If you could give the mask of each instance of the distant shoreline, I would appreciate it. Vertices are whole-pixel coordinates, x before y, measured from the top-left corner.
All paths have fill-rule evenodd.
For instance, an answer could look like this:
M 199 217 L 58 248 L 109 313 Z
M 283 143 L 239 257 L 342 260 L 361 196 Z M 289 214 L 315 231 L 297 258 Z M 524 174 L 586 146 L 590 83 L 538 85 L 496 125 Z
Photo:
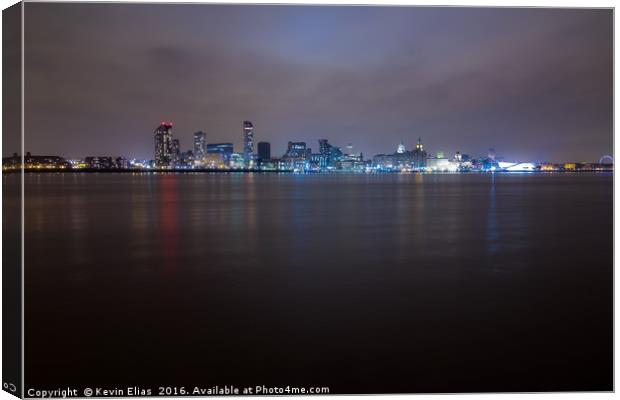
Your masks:
M 146 170 L 126 169 L 71 169 L 49 168 L 41 168 L 39 169 L 32 169 L 2 170 L 3 174 L 16 174 L 22 171 L 26 173 L 71 173 L 84 174 L 101 173 L 142 174 L 199 173 L 222 173 L 227 174 L 246 173 L 269 174 L 297 174 L 301 175 L 305 174 L 326 175 L 351 174 L 359 175 L 396 174 L 408 173 L 411 174 L 485 174 L 515 174 L 532 173 L 536 174 L 545 173 L 549 174 L 560 173 L 614 173 L 613 169 L 599 171 L 583 170 L 561 171 L 461 171 L 457 172 L 401 171 L 374 171 L 370 172 L 340 171 L 317 171 L 297 172 L 293 170 L 260 170 L 242 169 L 232 170 L 210 169 L 150 169 Z

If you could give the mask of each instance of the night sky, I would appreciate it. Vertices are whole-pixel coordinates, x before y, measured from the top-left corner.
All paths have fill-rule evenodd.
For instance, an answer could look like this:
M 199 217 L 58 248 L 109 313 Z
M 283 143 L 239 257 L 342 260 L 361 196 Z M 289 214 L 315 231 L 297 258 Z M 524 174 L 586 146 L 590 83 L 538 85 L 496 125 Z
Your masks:
M 240 152 L 244 119 L 255 124 L 255 141 L 271 141 L 274 156 L 283 154 L 287 141 L 305 141 L 317 152 L 320 137 L 342 147 L 349 143 L 366 156 L 394 152 L 401 138 L 410 150 L 420 135 L 428 151 L 452 156 L 457 149 L 473 156 L 485 154 L 490 146 L 508 161 L 594 161 L 613 151 L 612 99 L 612 47 L 613 15 L 611 10 L 447 8 L 398 7 L 96 4 L 27 3 L 25 16 L 26 152 L 74 157 L 101 155 L 153 158 L 153 131 L 161 121 L 172 121 L 183 151 L 191 148 L 193 131 L 206 130 L 208 142 L 233 142 Z

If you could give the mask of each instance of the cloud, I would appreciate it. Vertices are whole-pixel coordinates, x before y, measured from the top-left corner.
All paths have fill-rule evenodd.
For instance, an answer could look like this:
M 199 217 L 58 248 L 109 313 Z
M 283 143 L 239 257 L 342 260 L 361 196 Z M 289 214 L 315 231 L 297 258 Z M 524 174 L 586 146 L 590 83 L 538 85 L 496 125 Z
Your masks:
M 257 139 L 271 142 L 274 153 L 282 152 L 288 140 L 305 140 L 315 148 L 317 139 L 326 137 L 339 146 L 350 142 L 367 155 L 392 150 L 402 137 L 411 145 L 417 136 L 423 136 L 430 150 L 484 152 L 490 145 L 511 158 L 570 159 L 593 159 L 612 151 L 612 13 L 608 10 L 265 6 L 62 4 L 30 3 L 27 8 L 27 138 L 31 151 L 79 156 L 93 153 L 152 157 L 152 131 L 160 120 L 173 120 L 183 147 L 190 147 L 192 131 L 206 130 L 210 141 L 231 141 L 240 146 L 243 119 L 255 122 Z

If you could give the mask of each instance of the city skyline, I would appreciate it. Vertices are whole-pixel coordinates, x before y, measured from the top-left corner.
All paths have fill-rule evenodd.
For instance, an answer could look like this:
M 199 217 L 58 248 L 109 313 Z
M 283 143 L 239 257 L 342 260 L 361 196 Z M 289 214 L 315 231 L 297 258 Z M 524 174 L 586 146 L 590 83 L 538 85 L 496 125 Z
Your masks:
M 322 172 L 377 173 L 392 172 L 465 172 L 609 172 L 613 171 L 614 158 L 609 155 L 603 155 L 598 162 L 569 162 L 557 163 L 535 160 L 508 160 L 491 147 L 485 155 L 470 155 L 457 150 L 451 155 L 441 151 L 434 153 L 425 150 L 422 138 L 418 137 L 414 148 L 406 149 L 403 138 L 394 151 L 364 157 L 363 153 L 355 151 L 352 143 L 342 146 L 331 143 L 325 138 L 318 140 L 318 152 L 305 142 L 288 140 L 285 154 L 273 156 L 271 152 L 271 142 L 258 141 L 255 152 L 254 124 L 250 121 L 243 120 L 243 152 L 235 152 L 234 144 L 229 142 L 209 143 L 205 131 L 194 131 L 191 147 L 184 151 L 180 141 L 173 133 L 173 121 L 162 121 L 153 133 L 154 146 L 153 159 L 140 159 L 124 156 L 96 155 L 66 159 L 57 155 L 39 155 L 26 152 L 23 158 L 16 153 L 3 159 L 3 171 L 30 170 L 51 170 L 63 172 L 69 170 L 87 171 L 91 170 L 126 171 L 214 171 L 219 170 L 256 172 L 260 171 L 305 173 Z
M 128 154 L 107 154 L 93 153 L 71 156 L 64 154 L 34 154 L 26 149 L 24 154 L 36 156 L 50 156 L 76 160 L 96 157 L 118 157 L 126 160 L 149 161 L 153 162 L 155 166 L 164 166 L 181 162 L 181 155 L 191 154 L 197 160 L 210 153 L 209 149 L 212 145 L 216 147 L 225 146 L 230 153 L 240 157 L 246 165 L 253 160 L 264 158 L 272 158 L 277 159 L 284 158 L 290 150 L 291 143 L 303 144 L 310 154 L 324 154 L 324 145 L 350 155 L 358 155 L 369 160 L 379 156 L 402 154 L 409 151 L 423 150 L 422 136 L 418 136 L 416 140 L 411 140 L 414 144 L 408 145 L 406 140 L 401 138 L 400 142 L 390 150 L 368 154 L 356 150 L 354 144 L 350 142 L 345 145 L 340 143 L 329 143 L 330 139 L 320 138 L 314 141 L 317 146 L 313 146 L 313 142 L 297 141 L 293 138 L 284 139 L 289 145 L 281 154 L 272 154 L 271 149 L 271 142 L 254 138 L 254 126 L 251 121 L 243 120 L 243 126 L 242 141 L 240 146 L 235 145 L 235 140 L 213 142 L 208 140 L 209 135 L 200 129 L 192 133 L 190 143 L 183 143 L 178 137 L 178 133 L 173 134 L 173 128 L 175 124 L 171 121 L 162 121 L 151 135 L 155 137 L 155 147 L 150 157 L 141 158 Z M 496 147 L 488 147 L 477 152 L 466 153 L 458 149 L 424 151 L 425 157 L 432 158 L 458 159 L 463 155 L 480 160 L 491 157 L 495 159 Z M 596 163 L 598 160 L 548 160 L 520 159 L 511 161 L 519 163 L 536 163 L 540 164 L 573 162 L 582 163 Z M 599 164 L 603 160 L 613 163 L 614 157 L 609 154 L 603 154 L 598 159 Z M 260 157 L 260 144 L 269 148 L 268 153 L 271 157 Z M 3 157 L 14 157 L 20 152 L 14 152 Z M 501 152 L 496 156 L 503 160 L 507 158 Z
M 89 154 L 115 154 L 145 159 L 152 159 L 152 135 L 154 121 L 175 121 L 175 134 L 184 149 L 191 148 L 194 131 L 205 131 L 209 143 L 230 142 L 243 154 L 243 140 L 238 121 L 255 122 L 254 148 L 259 141 L 272 143 L 271 154 L 284 154 L 288 139 L 313 144 L 324 137 L 341 147 L 353 142 L 356 151 L 369 155 L 392 152 L 402 138 L 410 149 L 420 135 L 431 152 L 482 154 L 492 146 L 509 159 L 557 162 L 568 160 L 596 162 L 603 154 L 612 154 L 612 10 L 559 9 L 297 6 L 172 5 L 27 3 L 25 10 L 29 23 L 26 30 L 25 152 L 73 157 Z M 252 25 L 251 36 L 239 27 Z M 4 157 L 15 151 L 5 147 Z

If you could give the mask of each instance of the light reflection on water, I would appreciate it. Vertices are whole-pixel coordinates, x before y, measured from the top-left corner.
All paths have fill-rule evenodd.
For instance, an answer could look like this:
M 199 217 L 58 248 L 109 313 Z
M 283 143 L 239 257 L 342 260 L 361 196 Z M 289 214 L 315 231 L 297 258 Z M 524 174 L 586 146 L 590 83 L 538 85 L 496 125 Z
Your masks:
M 489 253 L 494 253 L 498 250 L 497 247 L 498 236 L 497 232 L 496 211 L 496 204 L 495 181 L 495 175 L 493 172 L 491 175 L 491 180 L 489 200 L 489 211 L 487 220 L 488 224 L 487 241 L 488 245 L 487 246 Z
M 497 390 L 540 390 L 542 384 L 591 389 L 607 371 L 611 319 L 612 213 L 612 176 L 593 175 L 480 175 L 402 174 L 384 175 L 146 174 L 26 174 L 26 234 L 27 324 L 38 334 L 29 334 L 27 356 L 33 365 L 28 373 L 39 382 L 58 383 L 66 376 L 101 382 L 102 370 L 88 368 L 108 356 L 120 361 L 113 384 L 145 382 L 179 376 L 233 383 L 251 378 L 264 382 L 316 382 L 381 392 L 431 390 L 480 390 L 483 382 L 504 382 Z M 53 321 L 74 321 L 81 329 L 58 334 Z M 117 338 L 102 321 L 125 333 Z M 161 362 L 146 362 L 156 352 Z M 411 374 L 425 378 L 411 381 Z

